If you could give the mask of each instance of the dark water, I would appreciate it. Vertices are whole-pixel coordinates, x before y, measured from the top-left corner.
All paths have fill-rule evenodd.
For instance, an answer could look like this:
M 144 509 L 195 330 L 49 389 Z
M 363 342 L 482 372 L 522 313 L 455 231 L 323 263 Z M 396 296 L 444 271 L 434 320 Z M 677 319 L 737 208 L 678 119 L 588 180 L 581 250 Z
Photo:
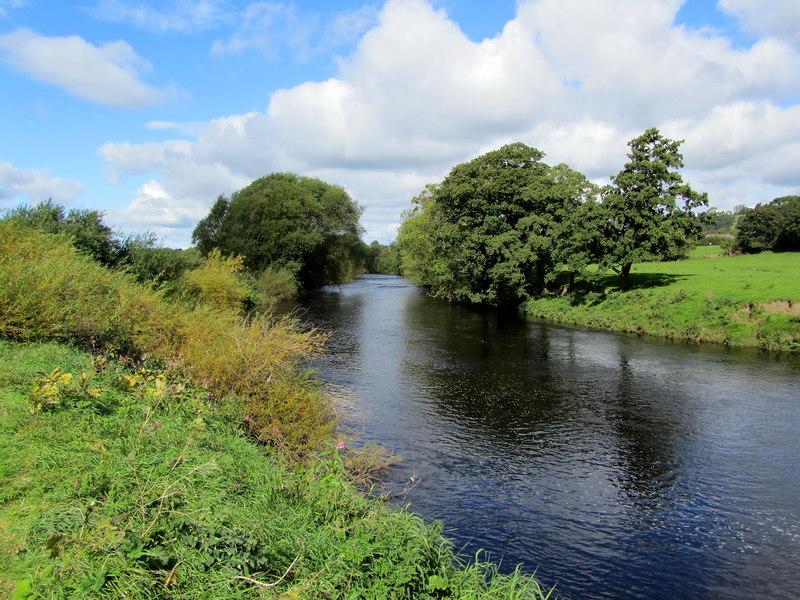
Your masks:
M 331 332 L 330 354 L 318 363 L 323 379 L 351 388 L 365 441 L 376 440 L 406 459 L 390 473 L 396 484 L 415 473 L 422 481 L 407 497 L 412 510 L 429 520 L 442 520 L 450 538 L 469 555 L 482 548 L 509 570 L 519 563 L 566 599 L 623 598 L 671 599 L 800 598 L 800 362 L 795 359 L 768 359 L 753 353 L 704 348 L 549 326 L 433 301 L 401 278 L 371 276 L 338 289 L 322 291 L 309 302 L 305 318 Z

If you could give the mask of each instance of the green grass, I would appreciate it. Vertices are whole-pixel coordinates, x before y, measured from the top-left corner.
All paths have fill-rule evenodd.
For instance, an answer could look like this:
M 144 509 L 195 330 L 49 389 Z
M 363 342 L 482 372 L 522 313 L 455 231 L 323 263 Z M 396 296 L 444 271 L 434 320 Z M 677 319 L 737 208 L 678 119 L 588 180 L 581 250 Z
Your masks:
M 106 598 L 158 599 L 298 598 L 545 598 L 535 580 L 522 574 L 498 575 L 494 566 L 475 561 L 468 565 L 455 561 L 451 545 L 431 526 L 409 513 L 364 496 L 344 481 L 339 455 L 332 451 L 316 462 L 291 468 L 243 434 L 243 410 L 233 398 L 223 402 L 158 362 L 137 363 L 137 372 L 118 362 L 93 359 L 88 354 L 54 343 L 21 343 L 0 340 L 0 597 L 61 599 Z M 47 395 L 42 409 L 31 413 L 32 400 Z M 41 385 L 44 380 L 57 381 L 49 396 Z M 74 374 L 68 383 L 62 373 Z M 41 392 L 31 395 L 38 382 Z
M 719 256 L 718 247 L 697 248 L 690 259 L 681 261 L 635 265 L 631 275 L 632 289 L 622 292 L 616 289 L 617 279 L 610 276 L 603 283 L 602 291 L 588 291 L 581 289 L 563 297 L 550 296 L 531 300 L 525 304 L 524 311 L 529 315 L 569 325 L 598 329 L 643 334 L 696 342 L 716 342 L 732 346 L 755 347 L 773 351 L 783 350 L 800 351 L 800 253 L 766 253 L 737 256 Z

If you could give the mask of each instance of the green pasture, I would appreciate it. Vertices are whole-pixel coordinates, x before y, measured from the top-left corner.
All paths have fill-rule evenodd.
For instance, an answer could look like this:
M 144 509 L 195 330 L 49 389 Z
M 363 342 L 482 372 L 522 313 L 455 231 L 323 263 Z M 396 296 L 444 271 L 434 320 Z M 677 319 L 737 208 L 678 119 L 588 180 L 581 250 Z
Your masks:
M 681 261 L 639 264 L 634 266 L 631 277 L 631 290 L 618 291 L 616 278 L 609 274 L 597 289 L 578 288 L 565 296 L 548 296 L 528 301 L 523 308 L 528 315 L 569 325 L 607 330 L 651 335 L 687 341 L 720 343 L 733 346 L 754 347 L 775 351 L 800 349 L 800 253 L 765 253 L 723 257 L 716 246 L 702 246 L 695 249 L 690 258 Z

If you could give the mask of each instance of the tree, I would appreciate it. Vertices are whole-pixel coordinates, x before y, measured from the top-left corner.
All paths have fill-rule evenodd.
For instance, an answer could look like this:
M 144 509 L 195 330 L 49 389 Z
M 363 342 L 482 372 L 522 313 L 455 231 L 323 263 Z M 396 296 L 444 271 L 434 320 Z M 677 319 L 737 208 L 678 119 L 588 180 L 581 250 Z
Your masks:
M 695 208 L 708 205 L 707 195 L 696 192 L 684 182 L 677 169 L 684 167 L 683 158 L 678 149 L 683 141 L 674 141 L 662 136 L 658 129 L 652 127 L 630 142 L 629 162 L 604 190 L 602 207 L 605 213 L 603 236 L 605 240 L 601 265 L 619 273 L 622 290 L 631 286 L 629 277 L 632 265 L 638 262 L 675 259 L 700 239 L 699 217 L 692 212 Z
M 201 266 L 201 256 L 196 247 L 183 250 L 164 247 L 160 245 L 156 236 L 151 232 L 126 237 L 121 243 L 120 258 L 116 267 L 130 274 L 137 282 L 150 285 L 167 293 L 172 293 L 179 289 L 179 283 L 183 274 Z
M 585 178 L 564 165 L 551 167 L 542 162 L 544 153 L 521 143 L 514 143 L 456 166 L 440 184 L 429 186 L 415 201 L 416 207 L 406 214 L 398 239 L 404 273 L 428 288 L 433 295 L 451 300 L 493 305 L 519 302 L 530 294 L 541 291 L 553 277 L 558 259 L 557 238 L 560 226 L 581 203 L 580 189 L 584 189 Z
M 377 240 L 373 240 L 368 246 L 365 243 L 363 247 L 364 261 L 364 266 L 367 273 L 375 274 L 400 275 L 399 255 L 397 246 L 394 242 L 387 246 L 380 244 Z
M 290 173 L 275 173 L 256 180 L 227 199 L 220 195 L 210 212 L 195 228 L 192 239 L 204 253 L 216 247 L 225 255 L 242 255 L 245 267 L 252 273 L 259 273 L 268 268 L 290 270 L 305 290 L 328 284 L 342 283 L 356 274 L 361 262 L 360 217 L 361 209 L 343 188 L 319 180 Z
M 209 254 L 213 249 L 219 247 L 219 238 L 222 226 L 230 206 L 230 201 L 221 195 L 217 199 L 206 217 L 200 220 L 198 224 L 195 228 L 192 235 L 193 242 L 196 242 L 198 250 L 205 256 Z
M 746 212 L 739 218 L 734 250 L 747 253 L 754 253 L 767 250 L 784 251 L 800 251 L 800 196 L 787 196 L 778 198 L 765 205 L 759 204 L 753 209 Z
M 9 211 L 3 218 L 22 226 L 32 227 L 47 233 L 67 236 L 78 250 L 104 265 L 114 266 L 119 258 L 121 246 L 112 229 L 103 222 L 103 213 L 95 210 L 83 209 L 71 209 L 67 212 L 64 207 L 54 203 L 51 198 L 32 207 L 25 205 L 19 206 Z

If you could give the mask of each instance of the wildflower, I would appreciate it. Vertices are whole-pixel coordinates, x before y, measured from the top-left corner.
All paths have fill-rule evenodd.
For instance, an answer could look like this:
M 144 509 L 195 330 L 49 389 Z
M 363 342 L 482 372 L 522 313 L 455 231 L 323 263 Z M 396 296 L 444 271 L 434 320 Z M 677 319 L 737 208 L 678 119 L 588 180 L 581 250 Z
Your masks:
M 343 438 L 339 438 L 334 446 L 336 450 L 343 450 L 345 447 L 345 442 Z

